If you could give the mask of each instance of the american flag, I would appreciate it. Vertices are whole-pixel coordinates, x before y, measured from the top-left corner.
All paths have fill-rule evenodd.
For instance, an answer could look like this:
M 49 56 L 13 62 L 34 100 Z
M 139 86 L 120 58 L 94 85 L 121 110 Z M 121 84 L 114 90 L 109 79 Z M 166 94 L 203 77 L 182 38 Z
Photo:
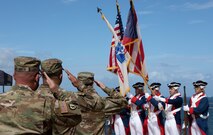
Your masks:
M 130 8 L 127 21 L 126 28 L 124 34 L 123 40 L 122 42 L 126 49 L 129 53 L 132 59 L 132 61 L 130 62 L 128 67 L 129 71 L 129 72 L 144 76 L 145 79 L 148 80 L 148 74 L 146 70 L 145 58 L 144 47 L 143 49 L 142 38 L 140 32 L 140 28 L 139 28 L 137 16 L 132 0 L 130 2 Z
M 130 88 L 129 86 L 128 77 L 127 66 L 130 60 L 130 56 L 123 45 L 120 41 L 119 36 L 118 38 L 117 34 L 114 29 L 105 17 L 101 11 L 102 17 L 102 18 L 106 23 L 108 27 L 113 34 L 114 42 L 113 40 L 114 44 L 113 49 L 114 49 L 113 56 L 115 60 L 117 68 L 116 66 L 115 70 L 116 68 L 116 72 L 115 73 L 117 74 L 119 82 L 120 90 L 121 95 L 125 96 L 128 91 L 129 93 Z
M 111 42 L 110 52 L 109 59 L 109 63 L 107 67 L 107 70 L 113 73 L 117 74 L 118 68 L 117 59 L 116 61 L 115 46 L 115 40 L 114 35 Z M 123 27 L 121 16 L 119 7 L 118 2 L 116 2 L 117 12 L 116 20 L 114 28 L 114 30 L 116 33 L 120 41 L 122 41 L 124 32 Z

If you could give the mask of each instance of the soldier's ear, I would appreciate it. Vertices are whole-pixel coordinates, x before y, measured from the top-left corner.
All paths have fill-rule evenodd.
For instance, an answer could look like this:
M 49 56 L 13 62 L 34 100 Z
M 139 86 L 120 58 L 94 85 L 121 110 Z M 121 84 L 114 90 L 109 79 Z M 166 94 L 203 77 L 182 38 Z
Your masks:
M 40 77 L 40 76 L 39 72 L 38 75 L 37 73 L 35 78 L 36 82 L 38 82 Z
M 14 72 L 13 77 L 15 81 L 16 79 L 16 72 Z
M 63 74 L 60 74 L 59 79 L 62 80 L 63 76 Z

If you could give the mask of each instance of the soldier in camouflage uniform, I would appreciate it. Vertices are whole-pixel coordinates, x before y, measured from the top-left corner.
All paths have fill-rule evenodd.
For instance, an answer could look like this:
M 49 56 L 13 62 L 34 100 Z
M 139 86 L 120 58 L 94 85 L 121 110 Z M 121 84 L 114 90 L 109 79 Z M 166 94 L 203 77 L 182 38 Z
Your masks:
M 59 87 L 62 81 L 63 74 L 62 73 L 63 68 L 62 67 L 62 61 L 58 59 L 54 59 L 55 58 L 51 59 L 47 59 L 41 62 L 41 68 L 42 72 L 46 72 L 46 74 L 54 81 L 55 85 L 56 83 Z M 74 134 L 75 129 L 72 124 L 72 126 L 67 126 L 63 124 L 62 125 L 60 121 L 54 121 L 52 127 L 52 134 L 55 135 L 61 135 Z M 54 97 L 52 92 L 51 91 L 44 75 L 42 76 L 43 80 L 43 84 L 41 84 L 37 91 L 39 95 L 43 96 L 44 97 L 48 98 L 51 100 L 56 100 L 58 103 L 58 100 Z M 77 102 L 76 98 L 75 97 L 71 99 L 71 102 L 76 104 Z M 70 104 L 70 108 L 73 109 L 75 109 L 75 104 L 73 107 L 73 104 Z
M 94 81 L 94 75 L 93 73 L 87 72 L 81 72 L 78 74 L 78 78 L 79 82 L 83 83 L 84 87 L 82 92 L 90 95 L 96 99 L 93 103 L 92 103 L 95 109 L 96 106 L 101 106 L 98 108 L 102 108 L 102 109 L 98 111 L 93 109 L 93 108 L 81 108 L 82 116 L 82 122 L 78 125 L 77 126 L 76 130 L 76 134 L 81 135 L 100 135 L 104 134 L 104 127 L 105 119 L 106 115 L 110 115 L 115 114 L 121 111 L 122 108 L 126 107 L 127 103 L 126 99 L 119 94 L 121 93 L 119 93 L 114 90 L 107 87 L 103 84 L 100 82 Z M 94 82 L 106 93 L 109 97 L 104 98 L 98 95 L 98 94 L 93 87 Z
M 104 127 L 105 119 L 107 115 L 111 115 L 119 112 L 122 108 L 126 107 L 127 103 L 126 99 L 119 93 L 114 90 L 107 87 L 103 84 L 100 82 L 94 81 L 94 74 L 89 72 L 79 72 L 77 80 L 67 69 L 66 72 L 68 76 L 68 77 L 74 86 L 77 87 L 78 91 L 77 96 L 82 96 L 84 100 L 87 99 L 85 104 L 79 104 L 82 114 L 82 121 L 76 128 L 76 133 L 74 134 L 81 135 L 103 135 L 104 133 Z M 65 99 L 64 98 L 69 99 L 67 98 L 71 96 L 70 92 L 60 91 L 57 88 L 54 93 L 55 98 Z M 107 93 L 109 97 L 104 98 L 98 95 L 98 94 L 93 87 L 94 82 L 106 93 Z M 48 79 L 48 81 L 52 81 L 50 80 Z
M 92 110 L 96 112 L 99 112 L 103 110 L 104 108 L 104 103 L 103 99 L 94 91 L 94 92 L 87 91 L 86 93 L 86 88 L 85 84 L 81 81 L 77 80 L 74 75 L 73 75 L 67 70 L 65 70 L 67 74 L 69 79 L 76 88 L 77 86 L 78 92 L 76 93 L 74 93 L 76 98 L 77 98 L 81 111 L 88 111 Z M 73 92 L 68 91 L 60 90 L 57 89 L 54 93 L 54 97 L 57 99 L 69 99 L 71 100 L 73 96 Z M 60 128 L 61 132 L 63 128 L 64 132 L 66 129 L 67 131 L 69 127 L 65 127 L 61 126 Z M 47 78 L 48 79 L 47 81 L 52 81 L 50 78 L 50 80 Z M 74 134 L 78 134 L 80 133 L 76 133 Z M 50 88 L 52 89 L 51 85 Z M 53 83 L 55 83 L 54 81 Z M 59 131 L 59 128 L 58 129 Z
M 64 125 L 69 126 L 74 126 L 78 124 L 81 120 L 81 113 L 78 107 L 75 103 L 64 101 L 60 101 L 56 102 L 47 98 L 41 96 L 35 92 L 39 84 L 39 70 L 40 60 L 32 57 L 18 57 L 14 59 L 15 67 L 14 77 L 16 84 L 12 87 L 10 91 L 0 95 L 0 135 L 7 135 L 28 134 L 32 135 L 37 134 L 49 134 L 52 125 L 52 121 L 57 121 Z M 70 105 L 75 107 L 75 109 L 71 109 Z
M 59 96 L 55 95 L 55 98 L 51 91 L 47 83 L 47 80 L 44 75 L 43 78 L 43 83 L 38 89 L 38 93 L 42 96 L 47 97 L 51 99 L 64 99 L 68 100 L 72 102 L 77 102 L 79 106 L 84 106 L 90 102 L 91 98 L 92 97 L 87 98 L 87 96 L 83 96 L 86 94 L 75 93 L 70 91 L 69 92 L 61 89 L 63 88 L 58 88 L 60 89 L 59 94 Z M 62 61 L 58 59 L 48 59 L 41 62 L 41 70 L 46 73 L 53 82 L 59 86 L 61 84 L 62 80 L 62 73 L 63 69 L 62 65 Z M 53 130 L 52 134 L 55 135 L 68 135 L 75 134 L 75 127 L 71 126 L 66 126 L 62 124 L 58 123 L 58 121 L 55 121 L 53 124 L 52 130 Z M 75 77 L 70 75 L 72 74 L 67 70 L 64 70 L 69 73 L 69 78 L 73 84 L 76 80 L 77 81 Z M 62 93 L 66 93 L 67 99 L 65 97 Z M 72 109 L 76 109 L 74 105 L 73 108 L 70 106 Z M 78 87 L 77 84 L 76 87 Z
M 42 72 L 46 72 L 46 73 L 49 77 L 50 78 L 51 78 L 59 87 L 62 81 L 63 74 L 62 73 L 62 61 L 58 59 L 54 59 L 54 58 L 52 59 L 47 59 L 41 62 L 41 70 Z M 49 88 L 49 86 L 44 75 L 42 75 L 43 80 L 43 84 L 41 84 L 37 91 L 40 95 L 49 97 L 54 99 L 54 98 L 53 94 Z

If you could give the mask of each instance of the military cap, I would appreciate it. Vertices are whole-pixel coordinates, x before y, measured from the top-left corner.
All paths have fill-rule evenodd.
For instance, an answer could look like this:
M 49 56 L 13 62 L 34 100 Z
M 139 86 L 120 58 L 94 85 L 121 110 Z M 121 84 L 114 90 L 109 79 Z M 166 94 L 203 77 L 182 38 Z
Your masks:
M 170 88 L 175 87 L 177 90 L 181 85 L 181 83 L 176 82 L 172 82 L 166 85 Z
M 144 83 L 140 82 L 138 82 L 132 85 L 133 88 L 143 89 L 144 85 Z
M 41 62 L 40 60 L 34 57 L 20 56 L 15 58 L 14 59 L 15 71 L 22 72 L 33 72 L 31 71 L 35 72 L 39 71 L 39 67 Z
M 80 72 L 79 74 L 78 72 L 78 77 L 89 78 L 94 78 L 94 73 L 88 72 Z
M 205 87 L 208 83 L 201 80 L 197 80 L 199 81 L 193 82 L 194 87 L 195 86 L 196 87 L 200 86 L 204 86 Z
M 157 83 L 155 82 L 151 84 L 150 87 L 152 90 L 156 89 L 157 91 L 158 89 L 155 88 L 159 88 L 161 85 L 161 83 Z
M 62 66 L 62 61 L 58 59 L 54 58 L 50 59 L 47 59 L 41 62 L 41 69 L 48 74 L 52 74 L 57 73 L 57 72 L 62 70 L 63 69 Z
M 93 83 L 94 79 L 94 73 L 88 72 L 81 72 L 79 73 L 78 74 L 78 78 L 77 76 L 78 80 L 79 80 L 83 82 L 84 84 L 88 85 Z

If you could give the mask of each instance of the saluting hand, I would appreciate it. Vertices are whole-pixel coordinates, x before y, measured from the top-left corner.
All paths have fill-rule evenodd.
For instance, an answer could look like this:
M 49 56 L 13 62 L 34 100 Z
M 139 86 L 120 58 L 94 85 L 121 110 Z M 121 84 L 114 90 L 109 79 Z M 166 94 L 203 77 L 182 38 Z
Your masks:
M 70 80 L 74 87 L 77 87 L 78 85 L 78 80 L 77 79 L 69 70 L 65 69 L 63 70 L 65 71 L 67 75 L 69 80 Z
M 58 87 L 60 87 L 56 84 L 55 83 L 51 78 L 50 80 L 49 76 L 45 73 L 47 72 L 43 72 L 44 75 L 46 79 L 47 84 L 48 84 L 51 91 L 51 92 L 56 93 L 58 91 Z
M 105 89 L 106 87 L 104 84 L 98 81 L 94 80 L 94 81 L 98 87 L 99 86 L 101 89 Z

